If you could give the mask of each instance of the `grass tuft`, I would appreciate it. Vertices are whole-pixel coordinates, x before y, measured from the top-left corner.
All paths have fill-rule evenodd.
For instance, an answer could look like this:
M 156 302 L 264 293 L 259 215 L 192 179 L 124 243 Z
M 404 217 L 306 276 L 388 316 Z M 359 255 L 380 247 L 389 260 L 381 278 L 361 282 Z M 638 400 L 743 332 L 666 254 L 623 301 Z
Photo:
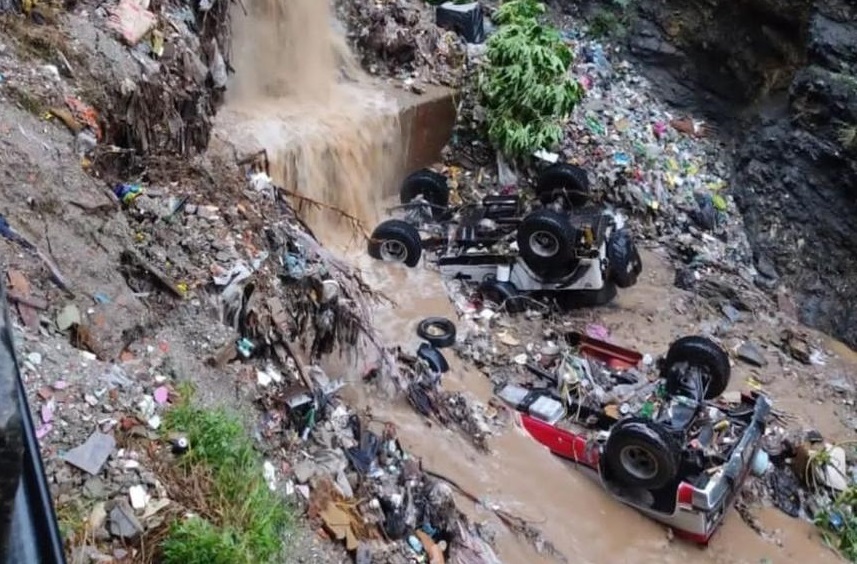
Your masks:
M 225 410 L 210 410 L 196 407 L 186 399 L 166 414 L 165 422 L 167 431 L 185 433 L 190 443 L 190 451 L 180 459 L 180 469 L 186 481 L 201 484 L 200 496 L 205 500 L 195 509 L 200 513 L 174 522 L 163 542 L 163 563 L 168 564 L 253 564 L 280 561 L 285 551 L 285 541 L 294 523 L 291 509 L 279 494 L 270 490 L 263 477 L 261 461 L 239 419 Z M 192 475 L 202 475 L 204 479 L 194 481 Z

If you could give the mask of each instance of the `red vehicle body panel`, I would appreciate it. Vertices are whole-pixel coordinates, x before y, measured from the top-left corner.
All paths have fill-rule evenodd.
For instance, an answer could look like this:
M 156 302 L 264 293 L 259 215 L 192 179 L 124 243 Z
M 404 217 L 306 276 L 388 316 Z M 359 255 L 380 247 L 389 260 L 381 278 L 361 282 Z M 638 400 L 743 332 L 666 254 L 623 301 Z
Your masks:
M 655 519 L 673 528 L 675 535 L 705 546 L 718 529 L 734 497 L 736 490 L 718 510 L 719 514 L 714 511 L 706 512 L 693 506 L 695 487 L 683 480 L 678 486 L 676 493 L 676 510 L 674 514 L 666 514 L 653 512 L 637 507 Z M 582 465 L 592 470 L 606 488 L 599 467 L 601 447 L 593 443 L 584 435 L 560 428 L 522 412 L 518 412 L 522 427 L 536 440 L 548 448 L 553 454 Z M 642 354 L 615 345 L 587 337 L 578 333 L 569 334 L 569 341 L 578 346 L 582 355 L 604 363 L 614 369 L 623 370 L 636 367 L 642 359 Z M 739 484 L 743 481 L 749 471 L 749 465 L 741 474 Z

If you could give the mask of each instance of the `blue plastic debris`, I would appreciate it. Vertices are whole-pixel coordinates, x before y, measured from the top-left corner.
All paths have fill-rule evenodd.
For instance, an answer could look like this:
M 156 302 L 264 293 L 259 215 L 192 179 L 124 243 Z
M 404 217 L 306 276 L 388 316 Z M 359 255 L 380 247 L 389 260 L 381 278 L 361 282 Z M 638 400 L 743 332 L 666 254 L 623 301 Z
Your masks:
M 306 261 L 305 257 L 292 253 L 287 253 L 284 257 L 284 261 L 287 273 L 291 278 L 298 279 L 305 277 L 306 267 Z

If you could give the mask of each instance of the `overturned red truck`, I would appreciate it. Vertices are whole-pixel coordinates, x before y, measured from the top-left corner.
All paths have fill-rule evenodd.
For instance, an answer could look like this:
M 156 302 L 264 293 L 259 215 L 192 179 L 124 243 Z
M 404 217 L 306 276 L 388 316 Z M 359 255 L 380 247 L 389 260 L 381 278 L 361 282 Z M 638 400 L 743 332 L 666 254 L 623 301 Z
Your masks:
M 571 352 L 559 359 L 559 368 L 550 371 L 534 363 L 527 368 L 552 384 L 544 387 L 502 386 L 496 394 L 516 409 L 524 429 L 554 454 L 577 464 L 618 500 L 671 527 L 677 535 L 707 545 L 754 464 L 765 465 L 766 455 L 759 447 L 771 406 L 769 399 L 761 394 L 742 394 L 736 403 L 720 399 L 730 380 L 729 356 L 716 342 L 701 336 L 682 337 L 673 343 L 665 357 L 658 362 L 657 378 L 647 378 L 640 353 L 573 332 L 566 336 Z

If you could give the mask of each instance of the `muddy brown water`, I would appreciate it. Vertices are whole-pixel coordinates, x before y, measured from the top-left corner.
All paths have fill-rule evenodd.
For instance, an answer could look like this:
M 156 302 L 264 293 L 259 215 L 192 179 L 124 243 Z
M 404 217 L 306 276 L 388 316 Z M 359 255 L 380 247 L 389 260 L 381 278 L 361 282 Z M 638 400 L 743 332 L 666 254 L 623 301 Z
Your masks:
M 443 143 L 427 133 L 418 119 L 404 128 L 400 122 L 405 96 L 385 91 L 382 83 L 363 77 L 341 36 L 331 31 L 328 3 L 316 0 L 254 0 L 247 4 L 250 17 L 235 14 L 235 65 L 238 71 L 230 86 L 229 104 L 219 115 L 213 150 L 233 150 L 240 155 L 265 148 L 271 160 L 273 180 L 292 191 L 342 210 L 370 227 L 378 221 L 407 168 L 415 166 L 408 154 L 409 136 L 420 140 L 424 147 Z M 395 422 L 404 445 L 430 469 L 445 475 L 481 499 L 483 505 L 500 507 L 534 523 L 570 562 L 831 562 L 837 559 L 821 545 L 813 527 L 766 507 L 756 512 L 764 529 L 773 532 L 777 542 L 762 539 L 732 510 L 707 550 L 670 539 L 662 526 L 608 497 L 599 486 L 570 464 L 556 458 L 512 424 L 490 441 L 491 454 L 478 453 L 459 432 L 430 426 L 403 401 L 380 401 L 355 384 L 344 391 L 363 406 L 371 406 L 376 417 Z M 363 241 L 336 212 L 307 212 L 307 218 L 320 238 L 362 273 L 370 284 L 393 299 L 396 305 L 376 308 L 374 322 L 388 342 L 412 350 L 417 346 L 416 325 L 425 316 L 457 317 L 437 273 L 427 268 L 407 269 L 370 260 Z M 646 273 L 639 285 L 621 294 L 616 303 L 591 315 L 610 329 L 616 341 L 652 354 L 664 351 L 673 339 L 696 329 L 698 320 L 676 313 L 673 307 L 672 273 L 667 261 L 654 253 L 645 253 Z M 503 527 L 489 510 L 462 497 L 459 506 L 472 517 L 495 523 L 497 552 L 504 563 L 554 562 Z M 487 403 L 492 393 L 488 379 L 448 354 L 452 369 L 442 384 Z M 793 401 L 803 420 L 829 434 L 842 431 L 828 410 L 807 407 L 786 389 L 783 396 Z M 348 374 L 355 382 L 364 365 L 351 363 Z

